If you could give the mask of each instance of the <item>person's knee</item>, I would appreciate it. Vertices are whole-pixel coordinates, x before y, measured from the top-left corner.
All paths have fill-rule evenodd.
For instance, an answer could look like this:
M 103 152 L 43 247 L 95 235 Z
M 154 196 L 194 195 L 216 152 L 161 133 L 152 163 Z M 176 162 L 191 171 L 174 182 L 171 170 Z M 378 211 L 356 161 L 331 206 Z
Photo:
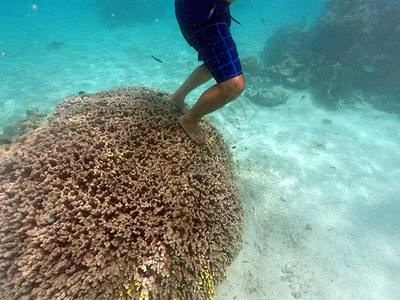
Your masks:
M 240 75 L 233 78 L 233 86 L 232 90 L 234 90 L 236 95 L 236 97 L 240 95 L 243 91 L 245 87 L 245 83 L 243 74 Z
M 233 100 L 239 96 L 243 91 L 245 86 L 244 78 L 242 74 L 235 77 L 229 79 L 222 83 L 222 85 L 224 92 L 229 100 L 229 101 Z

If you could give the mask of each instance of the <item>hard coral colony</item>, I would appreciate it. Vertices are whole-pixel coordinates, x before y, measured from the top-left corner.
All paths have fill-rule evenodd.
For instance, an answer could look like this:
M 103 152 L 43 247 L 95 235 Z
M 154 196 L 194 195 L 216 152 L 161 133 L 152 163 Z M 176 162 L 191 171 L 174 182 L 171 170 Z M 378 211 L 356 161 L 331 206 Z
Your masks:
M 177 113 L 164 101 L 166 96 L 163 92 L 144 88 L 122 88 L 114 90 L 68 97 L 62 100 L 50 116 L 48 124 L 28 133 L 1 150 L 0 167 L 0 299 L 211 299 L 215 292 L 215 286 L 224 279 L 226 267 L 236 256 L 241 244 L 242 208 L 234 182 L 233 165 L 228 148 L 215 128 L 205 119 L 202 125 L 213 142 L 201 147 L 195 146 L 177 124 Z

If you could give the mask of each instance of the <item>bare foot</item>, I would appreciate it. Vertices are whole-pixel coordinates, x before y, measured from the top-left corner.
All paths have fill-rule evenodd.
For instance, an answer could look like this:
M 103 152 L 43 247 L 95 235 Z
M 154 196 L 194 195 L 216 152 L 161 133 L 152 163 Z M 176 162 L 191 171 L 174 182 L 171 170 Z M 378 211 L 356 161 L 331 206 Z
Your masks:
M 167 102 L 174 106 L 176 110 L 184 114 L 190 109 L 190 107 L 185 101 L 184 103 L 184 99 L 179 99 L 173 98 L 173 95 L 170 95 L 168 98 Z
M 178 121 L 184 130 L 193 141 L 198 144 L 204 144 L 208 141 L 205 134 L 202 130 L 197 122 L 194 123 L 186 120 L 185 115 L 180 117 Z

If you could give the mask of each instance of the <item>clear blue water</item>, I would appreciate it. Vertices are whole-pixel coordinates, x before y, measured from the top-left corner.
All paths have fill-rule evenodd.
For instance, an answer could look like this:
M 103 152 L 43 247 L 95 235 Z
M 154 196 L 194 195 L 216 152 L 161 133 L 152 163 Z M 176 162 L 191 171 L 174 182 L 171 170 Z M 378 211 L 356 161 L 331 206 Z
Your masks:
M 75 94 L 80 91 L 90 92 L 122 86 L 144 85 L 172 92 L 186 76 L 187 72 L 176 72 L 177 64 L 181 59 L 196 62 L 195 54 L 192 49 L 185 44 L 175 19 L 173 1 L 157 10 L 158 6 L 149 1 L 134 1 L 129 9 L 136 11 L 142 7 L 146 8 L 154 6 L 153 16 L 136 25 L 128 19 L 116 23 L 119 27 L 112 28 L 103 22 L 97 2 L 80 0 L 70 1 L 6 1 L 1 2 L 0 17 L 0 53 L 4 53 L 0 58 L 0 111 L 0 129 L 25 116 L 26 110 L 35 107 L 46 113 L 51 111 L 60 99 L 70 94 Z M 324 1 L 311 1 L 305 6 L 302 1 L 260 1 L 238 1 L 232 8 L 232 14 L 243 23 L 242 27 L 235 26 L 232 30 L 241 52 L 241 56 L 258 55 L 262 50 L 265 40 L 273 29 L 291 20 L 298 20 L 306 16 L 310 23 L 324 8 Z M 65 43 L 57 50 L 46 50 L 47 45 L 52 42 Z M 162 67 L 158 65 L 150 58 L 152 54 L 166 62 Z M 115 12 L 111 8 L 107 13 L 111 15 Z M 266 25 L 262 24 L 261 19 L 268 21 Z M 114 18 L 118 20 L 118 12 Z M 123 26 L 125 21 L 130 24 Z
M 397 115 L 378 111 L 362 104 L 331 112 L 314 106 L 307 91 L 289 90 L 291 96 L 287 105 L 271 109 L 254 107 L 239 99 L 211 117 L 230 145 L 239 171 L 238 180 L 244 203 L 246 227 L 244 248 L 228 273 L 227 280 L 217 292 L 217 299 L 247 299 L 252 300 L 277 299 L 399 299 L 400 261 L 399 181 L 400 175 L 400 123 Z M 63 97 L 83 91 L 89 93 L 124 86 L 147 86 L 173 93 L 197 65 L 197 54 L 185 43 L 175 19 L 173 0 L 156 1 L 144 0 L 131 1 L 129 7 L 138 20 L 118 19 L 124 10 L 110 9 L 99 12 L 99 4 L 91 0 L 57 0 L 37 1 L 1 0 L 0 6 L 0 130 L 25 116 L 27 110 L 33 107 L 49 114 Z M 243 26 L 233 23 L 231 28 L 241 58 L 254 56 L 260 59 L 266 40 L 284 24 L 305 22 L 308 27 L 325 11 L 325 1 L 321 0 L 237 0 L 231 7 L 232 14 Z M 188 100 L 192 105 L 201 91 L 194 91 Z M 365 65 L 365 72 L 373 72 L 375 66 Z M 152 59 L 151 54 L 162 60 L 162 64 Z M 320 122 L 325 119 L 333 120 L 333 124 Z

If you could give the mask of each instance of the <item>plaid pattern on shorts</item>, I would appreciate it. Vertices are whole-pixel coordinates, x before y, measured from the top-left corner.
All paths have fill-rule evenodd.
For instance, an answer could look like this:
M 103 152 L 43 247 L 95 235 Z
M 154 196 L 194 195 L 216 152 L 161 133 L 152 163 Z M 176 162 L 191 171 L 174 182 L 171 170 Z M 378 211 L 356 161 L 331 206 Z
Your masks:
M 199 52 L 199 60 L 205 61 L 204 62 L 217 82 L 222 82 L 226 80 L 237 76 L 243 73 L 238 53 L 227 23 L 223 22 L 217 22 L 219 23 L 209 24 L 199 29 L 193 33 L 192 40 L 192 46 Z

